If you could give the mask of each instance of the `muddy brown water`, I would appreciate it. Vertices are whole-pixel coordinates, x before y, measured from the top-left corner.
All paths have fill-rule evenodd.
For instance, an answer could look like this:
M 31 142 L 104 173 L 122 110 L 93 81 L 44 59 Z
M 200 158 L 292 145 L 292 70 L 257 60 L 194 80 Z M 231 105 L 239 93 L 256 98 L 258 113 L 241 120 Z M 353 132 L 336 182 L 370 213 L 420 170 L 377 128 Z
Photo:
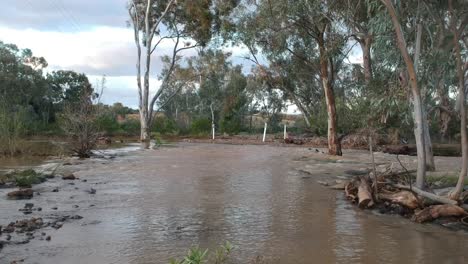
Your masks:
M 325 188 L 315 181 L 342 174 L 345 169 L 363 167 L 358 163 L 319 162 L 320 154 L 309 161 L 291 161 L 295 158 L 311 154 L 308 149 L 264 146 L 200 145 L 181 144 L 176 148 L 132 152 L 112 160 L 93 160 L 70 166 L 76 175 L 88 182 L 75 181 L 73 186 L 60 179 L 53 179 L 34 188 L 41 194 L 30 201 L 44 209 L 40 212 L 35 212 L 30 216 L 40 216 L 46 219 L 58 215 L 82 215 L 83 219 L 65 223 L 61 230 L 41 229 L 53 238 L 50 242 L 34 239 L 26 245 L 6 245 L 0 253 L 0 263 L 8 263 L 13 260 L 25 259 L 25 263 L 130 263 L 134 264 L 165 263 L 172 257 L 181 257 L 193 244 L 205 248 L 213 248 L 227 240 L 236 246 L 232 256 L 234 263 L 248 263 L 259 254 L 270 263 L 466 263 L 468 259 L 468 233 L 454 232 L 435 225 L 419 225 L 397 216 L 380 215 L 367 211 L 357 210 L 345 200 L 342 193 Z M 6 190 L 0 190 L 0 224 L 27 217 L 17 211 L 26 201 L 5 201 Z M 316 169 L 313 175 L 302 174 L 293 167 L 305 162 Z M 98 192 L 93 195 L 84 192 L 91 187 Z M 50 191 L 57 186 L 61 190 L 56 193 Z M 345 158 L 356 154 L 345 152 Z M 56 211 L 50 208 L 58 206 Z

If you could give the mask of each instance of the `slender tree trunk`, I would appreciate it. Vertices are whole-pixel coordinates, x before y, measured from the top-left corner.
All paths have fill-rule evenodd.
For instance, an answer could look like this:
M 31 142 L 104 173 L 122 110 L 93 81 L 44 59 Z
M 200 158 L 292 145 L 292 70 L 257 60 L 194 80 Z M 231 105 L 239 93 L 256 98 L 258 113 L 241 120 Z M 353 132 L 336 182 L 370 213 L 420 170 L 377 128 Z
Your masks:
M 458 81 L 459 98 L 460 120 L 461 127 L 460 128 L 461 139 L 462 155 L 462 166 L 461 170 L 457 184 L 455 188 L 449 195 L 451 199 L 458 200 L 463 190 L 465 178 L 468 171 L 468 142 L 466 129 L 467 125 L 466 118 L 465 90 L 464 85 L 465 84 L 464 77 L 463 67 L 461 53 L 461 49 L 459 43 L 459 33 L 456 26 L 455 17 L 452 0 L 449 0 L 449 9 L 451 16 L 451 25 L 454 36 L 453 41 L 455 49 L 456 65 L 457 69 Z
M 338 139 L 337 132 L 337 121 L 335 100 L 334 93 L 329 74 L 329 65 L 324 39 L 324 33 L 320 32 L 318 41 L 320 53 L 321 78 L 322 84 L 325 94 L 326 102 L 328 117 L 328 146 L 329 154 L 331 155 L 342 156 L 341 144 Z
M 438 120 L 439 126 L 439 134 L 441 142 L 446 142 L 448 138 L 448 127 L 452 117 L 451 113 L 449 112 L 451 108 L 450 109 L 450 104 L 449 99 L 447 95 L 447 92 L 441 79 L 442 79 L 442 74 L 439 74 L 439 79 L 437 87 L 437 95 L 440 103 L 439 104 L 439 110 L 438 108 L 439 116 Z
M 369 36 L 365 36 L 364 38 L 358 41 L 361 47 L 361 48 L 363 55 L 364 76 L 366 84 L 369 84 L 372 79 L 373 73 L 372 74 L 371 50 L 372 38 Z
M 311 128 L 310 119 L 311 116 L 307 109 L 302 104 L 297 98 L 296 96 L 292 95 L 291 96 L 295 104 L 299 109 L 301 112 L 303 116 L 307 127 L 310 128 Z
M 432 141 L 430 135 L 429 124 L 427 115 L 427 111 L 425 106 L 423 106 L 423 122 L 424 136 L 425 142 L 426 162 L 426 169 L 429 171 L 434 171 L 436 170 L 433 152 Z
M 422 104 L 420 92 L 418 85 L 417 77 L 413 62 L 408 52 L 406 42 L 404 38 L 401 26 L 391 0 L 381 0 L 385 5 L 390 15 L 395 31 L 397 38 L 397 45 L 401 53 L 407 67 L 407 71 L 409 76 L 411 89 L 413 97 L 414 117 L 415 126 L 414 130 L 416 142 L 418 164 L 416 180 L 416 187 L 423 189 L 425 182 L 426 168 L 425 145 L 424 138 L 423 117 Z
M 435 164 L 434 160 L 433 151 L 429 128 L 427 115 L 426 104 L 424 99 L 426 96 L 426 89 L 423 88 L 422 102 L 423 126 L 424 137 L 425 143 L 424 148 L 425 146 L 426 165 L 426 169 L 430 171 L 435 171 Z M 421 44 L 422 33 L 423 29 L 422 24 L 419 20 L 417 27 L 416 35 L 416 45 L 414 59 L 414 63 L 415 73 L 418 74 L 419 58 L 420 58 Z

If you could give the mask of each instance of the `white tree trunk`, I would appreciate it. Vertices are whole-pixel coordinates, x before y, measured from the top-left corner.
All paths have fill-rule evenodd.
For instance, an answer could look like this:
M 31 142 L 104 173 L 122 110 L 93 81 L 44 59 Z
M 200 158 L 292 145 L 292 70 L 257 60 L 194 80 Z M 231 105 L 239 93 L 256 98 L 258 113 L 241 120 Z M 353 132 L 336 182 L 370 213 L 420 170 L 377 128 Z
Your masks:
M 284 124 L 284 140 L 286 140 L 287 136 L 287 126 L 288 125 Z
M 426 171 L 426 161 L 425 146 L 423 122 L 423 112 L 420 91 L 418 85 L 417 77 L 413 62 L 408 52 L 406 42 L 402 31 L 401 26 L 391 0 L 381 0 L 386 7 L 390 15 L 397 38 L 397 44 L 401 54 L 405 62 L 410 80 L 411 89 L 413 97 L 413 102 L 415 121 L 414 119 L 415 125 L 414 131 L 416 140 L 418 167 L 417 165 L 416 187 L 423 189 L 425 181 Z
M 264 128 L 263 138 L 262 142 L 265 142 L 266 140 L 267 125 L 267 124 L 265 121 Z
M 449 0 L 449 9 L 451 17 L 451 27 L 454 34 L 453 43 L 454 41 L 455 51 L 456 63 L 458 79 L 459 101 L 460 117 L 460 131 L 461 137 L 462 159 L 462 167 L 459 176 L 457 184 L 453 192 L 452 191 L 449 195 L 451 199 L 458 200 L 460 196 L 463 191 L 465 183 L 465 178 L 468 171 L 468 145 L 466 113 L 466 97 L 464 84 L 465 84 L 462 60 L 461 49 L 459 43 L 460 37 L 456 26 L 455 17 L 452 0 Z

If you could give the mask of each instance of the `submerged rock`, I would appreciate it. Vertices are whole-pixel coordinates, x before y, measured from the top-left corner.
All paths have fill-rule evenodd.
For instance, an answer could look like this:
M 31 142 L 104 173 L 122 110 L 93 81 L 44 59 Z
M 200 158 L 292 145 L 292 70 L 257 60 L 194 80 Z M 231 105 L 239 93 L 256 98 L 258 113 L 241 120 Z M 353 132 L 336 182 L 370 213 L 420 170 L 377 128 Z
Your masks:
M 33 196 L 33 190 L 29 188 L 25 189 L 21 189 L 16 191 L 10 192 L 7 194 L 8 198 L 13 199 L 31 199 Z
M 92 188 L 89 189 L 85 191 L 90 194 L 95 194 L 96 193 L 96 189 Z
M 72 173 L 68 173 L 70 174 L 66 174 L 62 176 L 62 179 L 65 180 L 75 180 L 76 178 L 74 174 Z

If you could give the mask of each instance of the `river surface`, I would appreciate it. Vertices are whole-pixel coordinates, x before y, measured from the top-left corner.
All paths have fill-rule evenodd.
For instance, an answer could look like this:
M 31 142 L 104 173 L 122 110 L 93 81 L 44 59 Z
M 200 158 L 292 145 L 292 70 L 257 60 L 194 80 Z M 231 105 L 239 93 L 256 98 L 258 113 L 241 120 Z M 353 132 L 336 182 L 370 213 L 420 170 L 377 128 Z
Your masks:
M 8 263 L 13 260 L 25 259 L 25 263 L 134 264 L 167 263 L 171 257 L 181 258 L 191 246 L 198 245 L 203 248 L 213 248 L 228 241 L 235 245 L 232 263 L 250 263 L 257 256 L 263 256 L 266 263 L 298 264 L 303 263 L 468 263 L 468 233 L 454 232 L 438 226 L 415 224 L 398 216 L 381 215 L 357 209 L 344 199 L 342 192 L 327 189 L 316 182 L 337 175 L 342 175 L 344 170 L 364 166 L 355 162 L 351 163 L 324 162 L 314 158 L 307 161 L 308 165 L 316 168 L 316 173 L 306 175 L 294 169 L 302 162 L 298 157 L 321 156 L 305 148 L 273 147 L 269 146 L 199 145 L 181 144 L 176 148 L 131 152 L 112 160 L 99 160 L 76 162 L 67 168 L 81 178 L 72 185 L 57 178 L 35 187 L 41 194 L 30 201 L 44 209 L 26 217 L 17 210 L 24 206 L 25 201 L 8 201 L 3 198 L 7 191 L 0 189 L 0 224 L 33 216 L 49 217 L 62 214 L 80 214 L 83 219 L 67 223 L 59 230 L 44 229 L 52 238 L 50 242 L 34 239 L 26 245 L 7 245 L 0 253 L 0 263 Z M 97 190 L 97 194 L 88 194 L 84 190 L 91 187 Z M 345 152 L 344 159 L 353 157 L 353 153 Z M 55 187 L 61 188 L 58 193 L 50 192 Z M 56 205 L 58 210 L 51 210 Z

